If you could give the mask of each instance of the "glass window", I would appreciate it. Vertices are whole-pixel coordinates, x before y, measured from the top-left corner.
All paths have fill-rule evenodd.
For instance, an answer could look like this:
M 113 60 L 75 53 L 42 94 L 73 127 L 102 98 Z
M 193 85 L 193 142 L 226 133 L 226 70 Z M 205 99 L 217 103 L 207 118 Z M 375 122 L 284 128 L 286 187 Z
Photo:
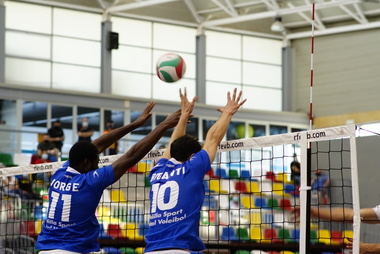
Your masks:
M 37 150 L 37 146 L 40 141 L 40 134 L 47 132 L 47 103 L 43 102 L 25 101 L 22 107 L 23 112 L 22 115 L 22 129 L 23 131 L 21 139 L 22 140 L 21 145 L 22 152 L 33 153 Z
M 195 80 L 186 79 L 182 79 L 176 82 L 171 83 L 167 83 L 162 81 L 156 76 L 154 76 L 153 81 L 153 98 L 156 99 L 164 100 L 169 101 L 180 101 L 179 95 L 179 88 L 182 88 L 186 87 L 187 91 L 188 98 L 192 98 L 194 97 L 196 93 Z
M 80 139 L 78 136 L 78 141 L 81 140 L 85 140 L 92 141 L 99 137 L 100 135 L 99 131 L 100 129 L 100 112 L 98 108 L 80 107 L 78 107 L 77 121 L 78 133 L 80 132 L 82 136 Z
M 211 31 L 207 31 L 206 34 L 207 41 L 206 46 L 206 54 L 210 56 L 216 56 L 229 58 L 240 59 L 241 57 L 241 35 L 239 35 L 228 33 L 224 33 Z
M 278 40 L 260 38 L 248 36 L 243 36 L 243 59 L 246 60 L 267 63 L 277 64 L 282 65 L 282 41 Z
M 158 125 L 165 120 L 168 114 L 164 115 L 157 114 L 156 117 L 156 125 Z M 166 130 L 163 136 L 164 137 L 171 137 L 171 135 L 173 131 L 173 129 L 168 129 L 170 130 Z
M 25 31 L 51 34 L 51 7 L 29 4 L 22 3 L 11 1 L 5 1 L 6 11 L 6 28 L 11 29 L 23 30 Z
M 206 62 L 206 79 L 212 81 L 217 81 L 229 83 L 241 83 L 241 63 L 240 61 L 225 59 L 216 58 L 212 57 L 207 57 Z
M 240 85 L 232 84 L 228 84 L 215 82 L 207 81 L 206 84 L 206 104 L 212 105 L 223 106 L 224 106 L 227 101 L 227 93 L 228 91 L 232 92 L 234 88 L 242 89 Z M 246 98 L 249 96 L 246 94 L 242 95 Z
M 157 49 L 171 50 L 176 51 L 184 52 L 195 53 L 195 49 L 196 31 L 194 28 L 189 28 L 181 26 L 170 25 L 157 23 L 153 23 L 153 47 Z
M 186 70 L 184 76 L 186 78 L 190 78 L 195 79 L 195 75 L 196 69 L 195 71 L 196 65 L 196 61 L 195 56 L 194 54 L 178 53 L 184 60 L 186 65 Z M 156 74 L 156 68 L 157 60 L 163 55 L 168 52 L 158 50 L 154 50 L 153 53 L 153 58 L 152 73 Z
M 86 67 L 76 66 L 61 64 L 53 63 L 53 88 L 69 90 L 90 92 L 99 93 L 100 91 L 100 68 Z
M 65 9 L 58 8 L 54 8 L 53 21 L 53 34 L 79 38 L 96 40 L 100 41 L 101 33 L 101 15 L 85 12 L 76 11 Z
M 132 72 L 118 71 L 112 70 L 112 93 L 114 94 L 134 97 L 145 98 L 151 98 L 151 83 L 152 75 L 150 74 L 134 73 Z
M 298 132 L 305 131 L 308 129 L 304 128 L 291 128 L 291 132 L 293 133 L 294 132 Z
M 100 66 L 100 43 L 98 42 L 88 41 L 73 39 L 58 37 L 53 37 L 53 61 L 68 63 L 86 65 L 98 67 Z
M 52 122 L 59 120 L 61 123 L 61 128 L 63 129 L 64 135 L 65 140 L 64 138 L 62 149 L 62 154 L 66 157 L 67 157 L 70 149 L 73 144 L 73 108 L 69 106 L 53 105 L 51 107 L 51 118 Z
M 13 130 L 16 128 L 17 122 L 16 105 L 16 101 L 12 100 L 4 100 L 0 99 L 0 153 L 12 153 L 16 151 L 16 142 L 14 142 L 16 139 L 16 134 Z
M 281 88 L 282 86 L 282 73 L 281 66 L 277 66 L 264 64 L 251 63 L 245 62 L 243 64 L 243 83 L 253 85 L 266 87 Z
M 138 128 L 133 131 L 132 130 L 132 134 L 139 135 L 145 135 L 152 131 L 152 118 L 149 118 L 144 125 Z M 137 111 L 131 111 L 130 123 L 136 120 L 142 113 L 143 112 Z
M 227 133 L 227 140 L 232 140 L 245 138 L 246 136 L 246 129 L 245 124 L 244 122 L 240 122 L 232 121 L 229 125 Z
M 135 20 L 131 19 L 115 17 L 112 17 L 112 30 L 119 33 L 119 43 L 124 44 L 147 47 L 152 47 L 152 24 L 151 22 Z
M 197 118 L 190 118 L 190 123 L 188 123 L 186 131 L 187 134 L 192 136 L 198 138 L 199 134 L 198 136 L 199 124 L 199 119 Z
M 256 137 L 265 136 L 266 134 L 266 126 L 264 125 L 253 124 L 249 124 L 248 126 L 249 132 L 248 137 Z
M 246 102 L 243 106 L 243 108 L 263 110 L 282 111 L 282 91 L 278 89 L 261 88 L 257 87 L 243 86 L 243 97 L 247 98 Z
M 275 125 L 270 125 L 270 135 L 272 135 L 283 134 L 288 132 L 288 130 L 287 126 Z
M 107 122 L 112 122 L 112 128 L 118 128 L 124 126 L 124 111 L 118 110 L 104 110 L 104 118 L 105 122 L 104 124 L 104 128 L 105 130 L 107 126 Z
M 50 62 L 41 61 L 35 60 L 22 59 L 7 57 L 5 61 L 6 69 L 5 76 L 6 82 L 10 83 L 21 84 L 38 87 L 42 87 L 49 88 L 51 80 L 51 66 Z M 19 74 L 22 73 L 22 75 Z
M 36 58 L 46 59 L 50 59 L 50 38 L 51 37 L 47 36 L 20 32 L 6 31 L 6 54 L 8 55 L 29 57 Z
M 203 137 L 203 141 L 204 139 L 205 141 L 206 137 L 208 131 L 211 127 L 216 121 L 217 120 L 202 120 L 203 128 L 202 127 L 203 131 L 202 129 Z
M 127 46 L 119 46 L 119 50 L 113 51 L 112 60 L 112 68 L 122 70 L 135 71 L 140 72 L 151 73 L 151 57 L 152 52 L 151 49 L 140 48 Z

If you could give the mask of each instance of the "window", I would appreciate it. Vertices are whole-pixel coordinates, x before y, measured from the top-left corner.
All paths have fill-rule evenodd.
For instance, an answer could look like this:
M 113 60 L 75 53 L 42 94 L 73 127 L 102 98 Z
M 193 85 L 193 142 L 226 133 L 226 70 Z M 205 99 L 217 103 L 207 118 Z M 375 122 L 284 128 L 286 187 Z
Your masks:
M 208 130 L 210 129 L 212 125 L 217 121 L 215 120 L 202 120 L 203 130 L 202 129 L 203 136 L 203 140 L 205 140 L 207 135 Z
M 63 142 L 62 153 L 66 155 L 68 154 L 70 149 L 73 144 L 73 108 L 70 106 L 52 105 L 51 108 L 51 118 L 52 122 L 58 120 L 61 122 L 61 126 L 63 130 L 65 139 Z
M 268 65 L 264 64 L 251 63 L 245 62 L 243 65 L 243 83 L 246 85 L 251 85 L 263 87 L 269 87 L 281 89 L 282 87 L 282 73 L 281 66 Z
M 112 93 L 114 94 L 134 97 L 145 98 L 151 98 L 152 91 L 151 90 L 151 82 L 152 76 L 151 74 L 133 73 L 134 72 L 116 71 L 114 70 L 112 73 Z
M 152 23 L 150 22 L 136 20 L 124 18 L 114 17 L 112 19 L 112 30 L 119 33 L 119 43 L 121 44 L 132 45 L 142 47 L 152 47 Z
M 213 56 L 229 58 L 240 59 L 241 57 L 241 35 L 238 35 L 229 33 L 225 33 L 210 31 L 206 31 L 206 38 L 207 42 L 206 45 L 206 54 L 209 56 Z M 227 48 L 228 46 L 228 50 L 226 50 Z
M 248 137 L 255 137 L 266 136 L 266 126 L 264 125 L 252 124 L 250 124 L 248 125 L 249 133 Z
M 243 60 L 265 63 L 281 65 L 282 63 L 282 42 L 279 40 L 267 39 L 248 36 L 243 36 Z
M 243 97 L 248 98 L 247 102 L 243 106 L 243 108 L 255 109 L 262 110 L 266 110 L 281 111 L 282 107 L 282 95 L 281 90 L 274 89 L 268 88 L 253 87 L 249 86 L 243 86 Z
M 157 77 L 154 77 L 153 82 L 153 98 L 156 99 L 165 100 L 176 101 L 180 101 L 179 95 L 179 88 L 183 88 L 186 87 L 187 91 L 188 98 L 193 98 L 195 95 L 195 91 L 196 89 L 195 84 L 195 80 L 186 79 L 182 79 L 176 82 L 171 83 L 167 83 L 162 81 Z
M 244 122 L 239 122 L 233 121 L 229 124 L 227 134 L 227 140 L 232 140 L 245 138 L 246 136 L 246 127 Z
M 206 79 L 210 81 L 216 81 L 228 83 L 236 83 L 240 84 L 241 82 L 241 65 L 240 61 L 225 59 L 216 58 L 212 57 L 207 57 L 206 62 Z
M 77 91 L 83 91 L 87 92 L 100 93 L 100 69 L 98 68 L 77 66 L 63 64 L 59 64 L 55 63 L 53 66 L 53 88 L 70 90 Z
M 152 118 L 149 118 L 145 123 L 144 125 L 138 128 L 133 131 L 132 130 L 132 134 L 139 135 L 145 135 L 152 131 Z M 130 122 L 132 122 L 136 120 L 142 113 L 143 112 L 137 111 L 132 111 L 130 115 Z
M 52 22 L 51 24 L 51 7 L 42 6 L 30 4 L 21 3 L 12 1 L 5 1 L 6 9 L 6 28 L 9 29 L 21 30 L 31 32 L 44 33 L 49 34 L 51 31 Z
M 234 88 L 241 88 L 240 85 L 233 84 L 229 84 L 213 82 L 208 81 L 206 84 L 206 95 L 207 95 L 206 99 L 206 103 L 210 105 L 223 106 L 224 106 L 227 101 L 227 92 L 229 91 L 233 91 Z M 248 96 L 245 93 L 244 97 Z
M 6 67 L 5 78 L 7 83 L 22 84 L 26 84 L 30 86 L 33 86 L 49 88 L 51 80 L 51 65 L 49 62 L 33 60 L 6 57 L 5 61 Z M 19 73 L 22 72 L 22 75 Z
M 81 130 L 86 129 L 86 127 L 83 123 L 87 120 L 88 124 L 88 128 L 93 131 L 93 135 L 89 137 L 92 141 L 99 137 L 100 135 L 100 112 L 98 108 L 80 107 L 78 107 L 78 113 L 77 122 L 78 132 Z
M 18 56 L 30 57 L 31 58 L 50 59 L 51 55 L 50 52 L 51 50 L 50 45 L 50 38 L 49 36 L 25 33 L 21 32 L 6 31 L 6 48 L 5 50 L 7 55 Z
M 274 135 L 287 133 L 288 131 L 288 130 L 287 126 L 274 125 L 270 125 L 270 135 Z
M 153 23 L 153 48 L 160 49 L 172 51 L 194 53 L 195 51 L 195 41 L 196 31 L 194 28 L 190 28 L 179 26 L 163 24 L 157 23 Z
M 114 69 L 132 71 L 138 72 L 151 73 L 151 61 L 152 53 L 151 49 L 140 48 L 127 46 L 119 46 L 119 50 L 113 51 L 112 62 L 112 68 Z

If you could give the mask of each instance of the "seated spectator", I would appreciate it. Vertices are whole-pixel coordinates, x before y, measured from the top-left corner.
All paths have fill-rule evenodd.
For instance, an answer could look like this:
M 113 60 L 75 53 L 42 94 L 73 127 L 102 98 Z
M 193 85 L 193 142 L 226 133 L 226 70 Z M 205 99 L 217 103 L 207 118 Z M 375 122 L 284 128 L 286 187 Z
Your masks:
M 290 165 L 291 171 L 291 179 L 295 185 L 300 186 L 300 163 L 298 161 L 294 160 L 295 161 L 292 161 Z
M 330 202 L 329 191 L 328 193 L 328 188 L 330 185 L 330 180 L 328 175 L 318 168 L 315 172 L 314 171 L 315 176 L 312 180 L 311 185 L 312 190 L 316 192 L 313 193 L 315 194 L 319 204 L 327 204 Z
M 78 130 L 77 136 L 78 134 L 78 142 L 81 141 L 86 141 L 91 142 L 92 140 L 92 138 L 91 138 L 94 133 L 94 131 L 89 125 L 89 119 L 86 117 L 85 117 L 82 119 L 81 126 Z

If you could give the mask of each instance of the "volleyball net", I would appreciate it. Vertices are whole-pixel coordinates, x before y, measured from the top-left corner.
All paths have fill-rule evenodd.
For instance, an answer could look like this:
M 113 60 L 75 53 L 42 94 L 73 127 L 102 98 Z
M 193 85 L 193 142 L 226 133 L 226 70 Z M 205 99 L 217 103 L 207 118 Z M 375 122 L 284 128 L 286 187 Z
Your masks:
M 355 126 L 351 125 L 301 132 L 221 142 L 216 158 L 204 179 L 205 197 L 200 216 L 199 234 L 209 249 L 216 249 L 221 253 L 225 250 L 236 251 L 240 250 L 261 251 L 276 251 L 285 250 L 302 253 L 318 253 L 318 249 L 333 252 L 341 252 L 346 238 L 354 238 L 354 253 L 358 253 L 358 245 L 360 233 L 359 199 L 356 158 Z M 48 189 L 52 173 L 61 166 L 62 162 L 4 168 L 0 169 L 1 184 L 0 189 L 0 249 L 7 250 L 11 253 L 34 253 L 34 242 L 46 218 L 49 204 Z M 147 154 L 145 158 L 132 168 L 117 182 L 105 189 L 96 212 L 101 228 L 99 239 L 102 246 L 115 247 L 127 254 L 128 248 L 144 247 L 143 240 L 148 228 L 150 206 L 149 201 L 150 182 L 147 177 L 155 162 L 162 154 L 162 150 L 154 150 Z M 354 209 L 354 222 L 331 222 L 310 216 L 310 207 L 322 208 L 347 207 Z M 119 155 L 101 157 L 99 166 L 109 165 L 120 157 Z M 292 172 L 290 165 L 300 163 L 300 174 Z M 182 219 L 180 215 L 169 215 L 164 220 Z M 188 199 L 191 203 L 191 197 L 181 197 Z

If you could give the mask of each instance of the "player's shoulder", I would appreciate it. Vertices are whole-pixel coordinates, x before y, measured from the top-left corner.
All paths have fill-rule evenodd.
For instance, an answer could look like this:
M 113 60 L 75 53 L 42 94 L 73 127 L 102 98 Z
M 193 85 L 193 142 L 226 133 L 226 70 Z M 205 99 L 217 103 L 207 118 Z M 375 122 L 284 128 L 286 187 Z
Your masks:
M 189 160 L 190 162 L 196 160 L 205 160 L 206 162 L 210 160 L 209 156 L 206 150 L 202 149 L 201 150 L 193 155 Z

